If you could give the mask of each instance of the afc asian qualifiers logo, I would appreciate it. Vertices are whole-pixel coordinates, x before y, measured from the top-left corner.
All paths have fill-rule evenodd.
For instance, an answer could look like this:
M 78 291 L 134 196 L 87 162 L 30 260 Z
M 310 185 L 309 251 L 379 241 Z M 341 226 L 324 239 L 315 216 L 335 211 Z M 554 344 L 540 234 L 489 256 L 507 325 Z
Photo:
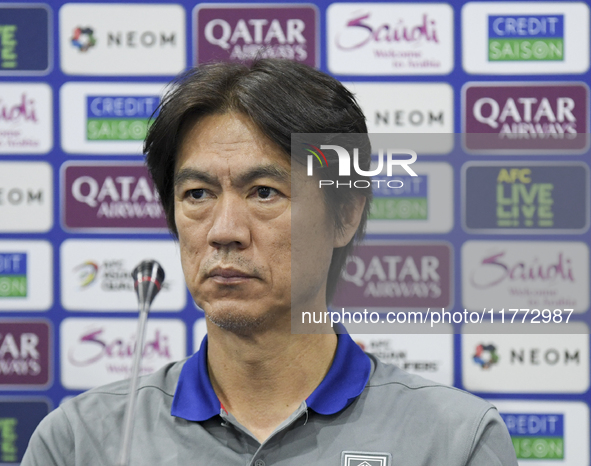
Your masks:
M 477 364 L 483 369 L 488 369 L 499 361 L 499 357 L 497 354 L 495 345 L 491 344 L 486 345 L 480 344 L 476 348 L 475 353 L 473 357 L 473 361 Z

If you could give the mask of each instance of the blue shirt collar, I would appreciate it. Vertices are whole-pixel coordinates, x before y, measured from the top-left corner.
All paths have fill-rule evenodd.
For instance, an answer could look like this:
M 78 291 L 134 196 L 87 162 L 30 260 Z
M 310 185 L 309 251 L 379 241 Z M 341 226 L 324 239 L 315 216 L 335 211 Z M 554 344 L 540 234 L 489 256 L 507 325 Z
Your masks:
M 335 414 L 350 405 L 362 392 L 368 382 L 371 370 L 371 360 L 351 338 L 347 333 L 339 333 L 338 338 L 337 349 L 331 367 L 323 380 L 314 391 L 306 400 L 307 406 L 316 412 L 323 415 Z M 181 371 L 172 405 L 171 415 L 191 421 L 204 421 L 220 414 L 222 407 L 214 391 L 209 378 L 207 360 L 207 335 L 202 342 L 199 351 L 186 361 Z

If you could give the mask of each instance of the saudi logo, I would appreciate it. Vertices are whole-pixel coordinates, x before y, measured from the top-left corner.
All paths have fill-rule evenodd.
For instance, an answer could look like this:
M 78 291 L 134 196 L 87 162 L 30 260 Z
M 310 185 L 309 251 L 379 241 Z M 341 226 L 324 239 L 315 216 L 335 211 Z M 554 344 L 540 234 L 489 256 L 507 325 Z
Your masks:
M 493 344 L 485 345 L 481 344 L 477 346 L 476 351 L 473 357 L 474 362 L 480 365 L 482 369 L 487 369 L 498 362 L 499 358 L 496 352 L 496 348 Z
M 78 27 L 74 30 L 71 41 L 72 45 L 79 49 L 81 52 L 85 52 L 96 44 L 96 40 L 93 35 L 93 29 L 88 27 L 84 28 Z

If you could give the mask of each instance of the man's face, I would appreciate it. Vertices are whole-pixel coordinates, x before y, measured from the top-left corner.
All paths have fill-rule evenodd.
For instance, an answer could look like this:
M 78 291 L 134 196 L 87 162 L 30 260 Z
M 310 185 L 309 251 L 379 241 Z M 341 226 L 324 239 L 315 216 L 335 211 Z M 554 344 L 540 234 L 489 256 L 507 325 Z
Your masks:
M 289 325 L 292 285 L 291 242 L 292 200 L 289 160 L 279 147 L 266 138 L 246 116 L 234 113 L 207 116 L 187 127 L 183 134 L 175 166 L 175 220 L 178 231 L 182 264 L 187 284 L 194 299 L 212 321 L 221 327 L 238 332 L 247 332 L 262 325 L 266 327 L 279 320 Z M 334 243 L 319 192 L 313 191 L 304 197 L 296 210 L 306 212 L 304 227 L 314 244 L 300 251 L 302 267 L 295 267 L 296 275 L 302 275 L 303 295 L 323 300 L 327 274 Z

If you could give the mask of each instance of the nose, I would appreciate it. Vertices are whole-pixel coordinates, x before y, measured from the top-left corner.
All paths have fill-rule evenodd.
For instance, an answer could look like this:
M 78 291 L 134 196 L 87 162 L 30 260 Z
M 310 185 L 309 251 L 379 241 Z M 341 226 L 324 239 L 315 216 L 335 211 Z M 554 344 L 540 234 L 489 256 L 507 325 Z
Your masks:
M 208 244 L 217 249 L 243 249 L 249 247 L 251 240 L 251 232 L 249 224 L 249 216 L 247 207 L 245 202 L 237 197 L 227 195 L 221 197 L 216 204 L 213 210 L 213 217 L 211 227 L 208 233 Z

